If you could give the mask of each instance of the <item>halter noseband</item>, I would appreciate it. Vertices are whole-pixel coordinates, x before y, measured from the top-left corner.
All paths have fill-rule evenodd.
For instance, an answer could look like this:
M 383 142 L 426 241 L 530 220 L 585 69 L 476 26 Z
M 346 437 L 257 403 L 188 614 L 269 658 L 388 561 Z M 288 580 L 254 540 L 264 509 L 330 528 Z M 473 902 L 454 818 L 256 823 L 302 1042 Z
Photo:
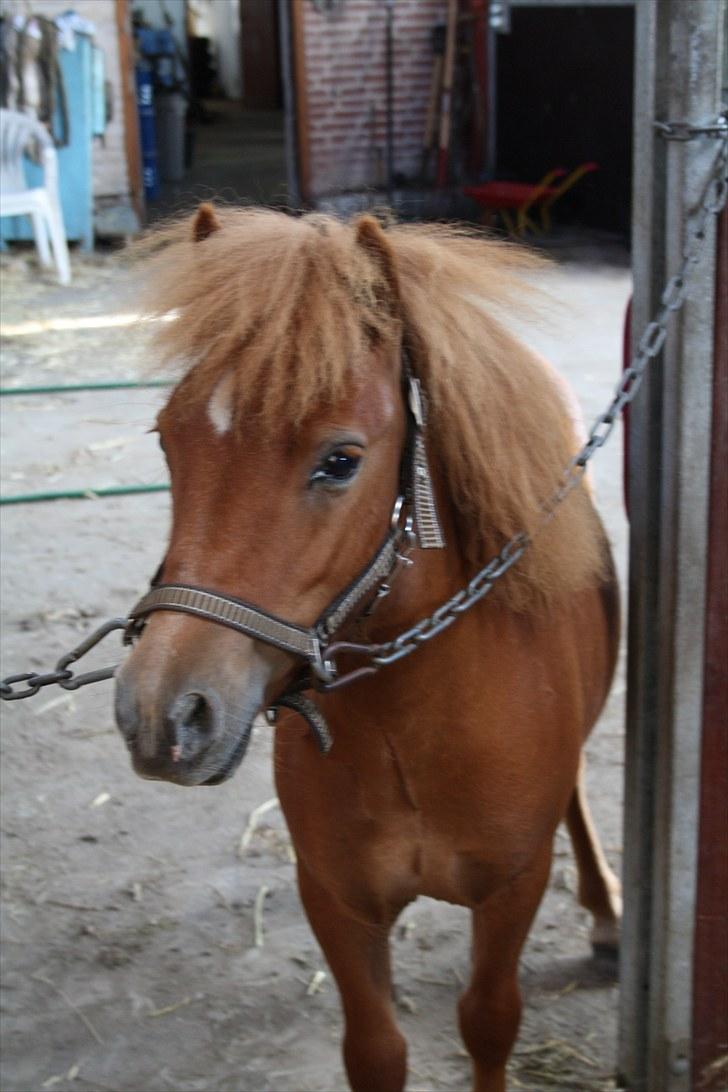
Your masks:
M 339 678 L 335 658 L 336 653 L 357 649 L 351 644 L 331 641 L 345 623 L 370 612 L 379 600 L 389 593 L 391 580 L 400 566 L 413 563 L 408 556 L 416 544 L 424 549 L 443 548 L 445 543 L 437 511 L 425 442 L 426 408 L 419 381 L 412 373 L 405 358 L 403 368 L 408 429 L 400 467 L 400 493 L 395 502 L 387 535 L 371 561 L 352 583 L 331 602 L 312 626 L 306 627 L 286 621 L 246 601 L 192 585 L 158 583 L 155 578 L 149 591 L 130 612 L 125 644 L 142 634 L 148 614 L 162 610 L 185 613 L 213 622 L 280 649 L 306 661 L 313 680 L 306 671 L 274 704 L 272 710 L 282 706 L 293 709 L 305 718 L 324 752 L 331 746 L 331 739 L 320 711 L 301 691 L 314 685 L 321 690 L 329 690 L 369 673 L 373 668 L 363 667 Z

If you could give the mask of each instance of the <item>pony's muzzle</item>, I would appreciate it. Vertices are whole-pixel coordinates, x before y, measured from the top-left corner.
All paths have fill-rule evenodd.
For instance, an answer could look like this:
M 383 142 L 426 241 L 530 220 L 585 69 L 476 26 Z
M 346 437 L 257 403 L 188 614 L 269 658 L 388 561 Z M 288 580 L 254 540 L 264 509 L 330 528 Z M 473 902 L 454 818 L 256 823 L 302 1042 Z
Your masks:
M 264 705 L 267 685 L 275 686 L 275 669 L 285 668 L 288 658 L 265 648 L 259 649 L 252 639 L 202 620 L 171 613 L 160 613 L 151 618 L 144 633 L 117 672 L 115 709 L 118 728 L 126 743 L 135 772 L 142 777 L 169 781 L 182 785 L 216 784 L 230 776 L 244 755 L 255 715 Z
M 135 771 L 143 777 L 188 782 L 193 768 L 206 768 L 208 753 L 216 750 L 222 735 L 222 717 L 214 697 L 198 691 L 182 693 L 170 701 L 166 709 L 142 713 L 132 692 L 122 684 L 117 686 L 116 707 L 117 724 L 127 744 Z

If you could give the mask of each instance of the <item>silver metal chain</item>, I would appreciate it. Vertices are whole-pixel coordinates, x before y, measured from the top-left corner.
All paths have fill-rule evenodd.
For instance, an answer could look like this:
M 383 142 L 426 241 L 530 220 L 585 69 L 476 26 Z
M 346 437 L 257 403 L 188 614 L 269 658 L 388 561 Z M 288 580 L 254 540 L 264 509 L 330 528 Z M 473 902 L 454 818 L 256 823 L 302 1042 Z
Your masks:
M 500 551 L 468 584 L 426 618 L 421 620 L 389 642 L 370 646 L 371 662 L 381 668 L 408 655 L 443 631 L 491 591 L 493 586 L 519 559 L 536 536 L 553 518 L 558 508 L 583 478 L 589 461 L 609 438 L 622 411 L 635 397 L 650 361 L 659 354 L 665 341 L 671 316 L 681 309 L 687 297 L 690 276 L 703 251 L 708 221 L 725 207 L 728 196 L 728 126 L 719 118 L 715 125 L 694 128 L 694 135 L 720 136 L 721 142 L 707 183 L 699 201 L 696 219 L 683 251 L 681 266 L 665 285 L 657 313 L 644 331 L 629 366 L 624 372 L 607 409 L 597 417 L 582 448 L 569 462 L 555 491 L 543 504 L 537 525 L 530 533 L 523 531 L 510 538 Z
M 92 670 L 77 676 L 70 670 L 70 666 L 85 655 L 109 634 L 116 630 L 126 630 L 129 625 L 129 618 L 114 618 L 102 624 L 73 649 L 58 660 L 54 671 L 46 673 L 28 672 L 12 675 L 0 681 L 0 700 L 9 701 L 24 699 L 35 695 L 41 688 L 56 684 L 69 691 L 113 677 L 117 666 Z

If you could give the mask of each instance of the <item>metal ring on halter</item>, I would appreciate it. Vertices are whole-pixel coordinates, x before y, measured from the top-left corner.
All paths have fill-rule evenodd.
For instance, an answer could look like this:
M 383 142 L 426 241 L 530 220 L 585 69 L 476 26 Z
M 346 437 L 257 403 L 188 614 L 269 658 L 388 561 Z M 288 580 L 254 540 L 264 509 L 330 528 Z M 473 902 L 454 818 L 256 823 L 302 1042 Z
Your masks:
M 390 524 L 392 531 L 397 531 L 399 528 L 399 522 L 405 501 L 404 495 L 399 495 L 396 499 L 391 515 Z
M 311 661 L 311 667 L 315 675 L 324 683 L 328 685 L 334 682 L 337 677 L 337 670 L 333 661 L 329 660 L 323 655 L 320 640 L 315 641 L 313 658 Z
M 405 504 L 405 496 L 399 495 L 396 500 L 393 508 L 390 523 L 392 532 L 399 532 L 407 541 L 410 546 L 414 544 L 415 537 L 414 528 L 414 518 L 410 513 L 405 517 L 403 526 L 400 522 Z

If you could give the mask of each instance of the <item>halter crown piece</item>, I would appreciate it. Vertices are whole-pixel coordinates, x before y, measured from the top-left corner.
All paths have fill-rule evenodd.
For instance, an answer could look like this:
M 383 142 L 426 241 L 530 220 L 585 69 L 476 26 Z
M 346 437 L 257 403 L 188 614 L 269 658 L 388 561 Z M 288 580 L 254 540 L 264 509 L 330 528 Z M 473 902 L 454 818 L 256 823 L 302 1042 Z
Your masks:
M 445 542 L 437 510 L 425 444 L 426 398 L 404 355 L 402 374 L 408 429 L 400 466 L 400 492 L 395 502 L 387 535 L 371 561 L 349 586 L 332 601 L 312 626 L 306 627 L 281 619 L 246 601 L 192 585 L 158 583 L 155 577 L 149 592 L 131 609 L 124 642 L 128 644 L 141 635 L 148 615 L 159 610 L 186 613 L 232 629 L 303 659 L 307 664 L 292 686 L 276 699 L 266 714 L 273 724 L 279 707 L 291 708 L 305 719 L 325 754 L 333 742 L 321 711 L 303 691 L 309 689 L 330 690 L 375 671 L 371 666 L 358 668 L 339 678 L 335 660 L 337 652 L 357 651 L 357 645 L 332 640 L 344 624 L 372 612 L 378 601 L 389 593 L 393 577 L 401 566 L 413 564 L 408 555 L 416 545 L 423 549 L 444 548 Z

